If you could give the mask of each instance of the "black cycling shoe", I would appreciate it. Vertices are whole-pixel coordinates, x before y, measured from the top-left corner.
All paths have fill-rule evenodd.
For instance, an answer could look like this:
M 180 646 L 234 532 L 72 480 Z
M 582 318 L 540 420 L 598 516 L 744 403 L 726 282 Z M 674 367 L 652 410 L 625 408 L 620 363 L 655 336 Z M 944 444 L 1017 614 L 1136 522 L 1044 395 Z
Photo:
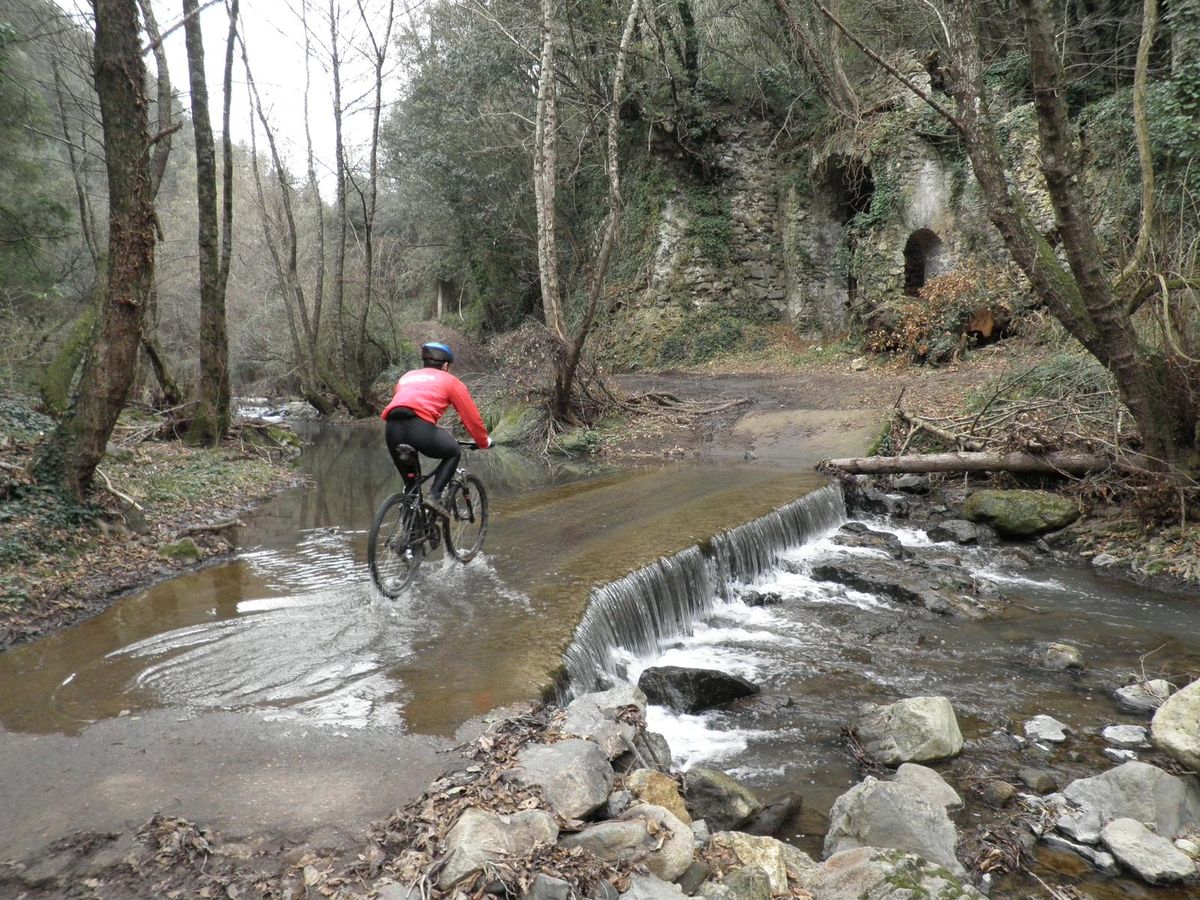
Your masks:
M 425 508 L 433 512 L 444 519 L 450 519 L 450 512 L 443 504 L 441 498 L 432 495 L 424 499 L 424 504 Z

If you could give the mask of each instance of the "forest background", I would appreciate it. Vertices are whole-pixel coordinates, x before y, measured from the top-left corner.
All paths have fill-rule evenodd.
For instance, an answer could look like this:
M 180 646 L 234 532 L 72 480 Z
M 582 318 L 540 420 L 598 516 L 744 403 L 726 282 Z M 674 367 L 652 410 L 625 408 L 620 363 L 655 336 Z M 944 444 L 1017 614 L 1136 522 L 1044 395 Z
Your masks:
M 321 411 L 366 416 L 378 408 L 381 386 L 414 361 L 411 324 L 432 319 L 484 339 L 535 321 L 547 338 L 524 345 L 527 366 L 540 371 L 552 425 L 591 424 L 604 410 L 603 368 L 689 364 L 783 339 L 858 340 L 883 351 L 928 356 L 931 328 L 960 332 L 984 299 L 1003 297 L 1013 312 L 1049 311 L 1040 321 L 1082 346 L 1134 422 L 1110 450 L 1135 449 L 1144 468 L 1194 469 L 1197 444 L 1196 194 L 1200 186 L 1200 6 L 1196 0 L 1135 4 L 1113 0 L 840 0 L 677 0 L 667 3 L 544 2 L 308 3 L 290 7 L 303 67 L 283 72 L 270 50 L 239 39 L 237 5 L 187 2 L 175 10 L 127 0 L 96 0 L 93 21 L 80 21 L 46 0 L 0 0 L 0 379 L 9 392 L 38 394 L 45 411 L 64 418 L 37 469 L 43 479 L 86 490 L 108 434 L 71 428 L 88 407 L 80 397 L 102 382 L 106 427 L 130 397 L 172 411 L 178 430 L 207 443 L 228 428 L 230 394 L 302 395 Z M 845 195 L 846 252 L 829 262 L 833 274 L 854 286 L 874 231 L 884 232 L 897 192 L 868 168 L 904 140 L 923 140 L 974 184 L 971 204 L 983 211 L 958 268 L 973 275 L 950 290 L 955 323 L 930 322 L 948 289 L 921 296 L 904 272 L 891 287 L 859 294 L 834 327 L 737 289 L 704 304 L 680 290 L 651 292 L 670 229 L 680 220 L 694 258 L 733 272 L 738 221 L 721 186 L 729 178 L 730 124 L 763 126 L 780 165 L 775 193 L 821 184 Z M 145 113 L 144 132 L 122 151 L 103 117 L 103 21 L 125 22 L 137 41 L 123 52 L 148 67 L 126 109 Z M 203 19 L 220 19 L 229 41 L 203 48 L 225 63 L 223 85 L 167 72 L 162 36 Z M 110 226 L 125 214 L 111 199 L 132 197 L 146 181 L 141 257 L 117 264 Z M 213 134 L 232 113 L 209 115 L 207 91 L 215 98 L 244 94 L 243 119 L 218 150 Z M 1035 185 L 1014 177 L 1014 133 L 1033 142 L 1042 168 Z M 109 312 L 138 311 L 123 340 L 137 351 L 122 362 Z M 638 328 L 646 305 L 678 307 L 667 330 Z M 263 82 L 292 85 L 291 115 L 259 94 Z M 107 357 L 116 382 L 87 374 Z M 130 190 L 113 190 L 114 172 L 131 175 Z

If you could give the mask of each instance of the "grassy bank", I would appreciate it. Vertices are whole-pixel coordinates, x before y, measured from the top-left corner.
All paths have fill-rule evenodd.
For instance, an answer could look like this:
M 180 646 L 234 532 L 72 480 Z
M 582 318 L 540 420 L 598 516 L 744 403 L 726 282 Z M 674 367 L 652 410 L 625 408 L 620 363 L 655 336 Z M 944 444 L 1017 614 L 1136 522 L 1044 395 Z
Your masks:
M 158 416 L 132 410 L 123 415 L 87 501 L 80 503 L 30 482 L 24 471 L 40 438 L 54 426 L 52 420 L 35 412 L 20 398 L 0 398 L 0 649 L 93 614 L 120 593 L 224 555 L 232 549 L 231 528 L 238 515 L 299 478 L 293 464 L 299 448 L 293 434 L 281 429 L 237 426 L 225 444 L 211 450 L 187 446 L 173 437 Z

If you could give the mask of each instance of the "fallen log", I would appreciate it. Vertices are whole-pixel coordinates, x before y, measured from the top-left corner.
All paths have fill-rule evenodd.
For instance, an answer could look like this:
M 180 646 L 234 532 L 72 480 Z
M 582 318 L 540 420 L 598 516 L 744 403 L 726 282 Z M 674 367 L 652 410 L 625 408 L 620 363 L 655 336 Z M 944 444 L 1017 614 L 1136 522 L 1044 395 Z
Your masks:
M 818 470 L 835 469 L 851 474 L 955 473 L 985 471 L 1000 471 L 1020 473 L 1039 473 L 1077 476 L 1112 469 L 1124 471 L 1146 471 L 1131 461 L 1113 459 L 1105 456 L 1083 453 L 1055 452 L 1039 455 L 1018 451 L 1005 453 L 997 452 L 956 452 L 908 455 L 896 457 L 877 456 L 871 457 L 828 459 L 818 464 Z

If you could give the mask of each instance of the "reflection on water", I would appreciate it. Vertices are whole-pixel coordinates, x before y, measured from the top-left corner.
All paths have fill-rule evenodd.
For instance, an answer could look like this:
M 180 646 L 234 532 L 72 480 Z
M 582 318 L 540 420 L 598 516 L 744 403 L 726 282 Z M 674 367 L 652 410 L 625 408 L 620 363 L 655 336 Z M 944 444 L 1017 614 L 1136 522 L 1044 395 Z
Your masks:
M 513 701 L 533 697 L 550 682 L 591 587 L 803 494 L 816 480 L 752 467 L 675 466 L 599 474 L 553 467 L 503 449 L 466 454 L 465 461 L 486 482 L 492 499 L 492 524 L 484 554 L 467 566 L 437 557 L 427 560 L 412 592 L 394 602 L 376 595 L 365 566 L 367 528 L 379 503 L 399 485 L 377 427 L 352 426 L 315 428 L 302 462 L 310 483 L 270 502 L 236 535 L 241 551 L 236 560 L 162 583 L 114 605 L 92 620 L 0 655 L 0 720 L 7 729 L 75 731 L 96 720 L 161 706 L 186 714 L 212 709 L 254 709 L 265 715 L 352 726 L 391 726 L 426 733 L 447 733 L 472 716 Z

